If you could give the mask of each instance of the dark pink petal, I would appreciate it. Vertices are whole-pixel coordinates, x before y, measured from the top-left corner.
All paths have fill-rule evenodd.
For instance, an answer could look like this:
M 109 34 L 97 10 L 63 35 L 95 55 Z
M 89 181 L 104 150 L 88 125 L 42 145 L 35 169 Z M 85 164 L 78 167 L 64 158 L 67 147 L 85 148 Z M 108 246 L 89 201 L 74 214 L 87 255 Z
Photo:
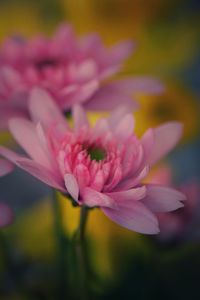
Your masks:
M 147 185 L 147 193 L 146 198 L 142 201 L 148 208 L 154 212 L 167 212 L 175 210 L 183 206 L 184 205 L 180 202 L 186 200 L 186 196 L 182 193 L 174 189 L 157 185 Z
M 85 112 L 83 108 L 79 105 L 75 105 L 72 110 L 73 115 L 74 127 L 74 128 L 76 132 L 80 131 L 82 127 L 89 127 L 89 123 Z
M 14 167 L 14 165 L 10 162 L 3 159 L 0 159 L 0 176 L 3 176 L 8 174 L 13 171 Z
M 83 204 L 88 206 L 91 207 L 96 207 L 94 206 L 103 207 L 116 207 L 117 205 L 113 199 L 107 195 L 103 193 L 98 192 L 88 187 L 86 187 L 83 192 L 83 197 L 82 195 L 83 200 Z
M 38 88 L 34 88 L 31 92 L 29 101 L 29 105 L 30 113 L 33 119 L 36 123 L 40 122 L 45 128 L 49 128 L 53 125 L 58 123 L 63 126 L 67 129 L 68 128 L 67 123 L 61 112 L 51 97 L 45 90 Z
M 4 147 L 0 146 L 0 155 L 1 155 L 16 165 L 29 173 L 33 176 L 40 180 L 48 185 L 60 190 L 66 192 L 66 190 L 62 181 L 62 179 L 58 173 L 54 173 L 38 163 L 29 159 L 25 158 L 10 150 Z
M 79 188 L 78 183 L 75 177 L 71 174 L 65 174 L 64 176 L 65 186 L 67 190 L 67 191 L 72 197 L 75 201 L 78 201 L 79 195 Z
M 183 126 L 181 123 L 177 122 L 169 122 L 154 129 L 154 144 L 153 151 L 151 154 L 149 161 L 151 165 L 155 163 L 159 160 L 174 148 L 179 141 L 182 135 L 183 130 Z
M 124 205 L 122 205 L 116 209 L 106 208 L 102 208 L 102 210 L 105 214 L 108 217 L 113 221 L 124 227 L 137 232 L 147 234 L 157 234 L 159 231 L 158 225 L 158 221 L 155 215 L 149 210 L 139 201 L 125 201 Z
M 8 205 L 3 202 L 0 202 L 0 228 L 1 228 L 5 227 L 9 225 L 13 222 L 14 218 L 14 215 L 12 210 Z

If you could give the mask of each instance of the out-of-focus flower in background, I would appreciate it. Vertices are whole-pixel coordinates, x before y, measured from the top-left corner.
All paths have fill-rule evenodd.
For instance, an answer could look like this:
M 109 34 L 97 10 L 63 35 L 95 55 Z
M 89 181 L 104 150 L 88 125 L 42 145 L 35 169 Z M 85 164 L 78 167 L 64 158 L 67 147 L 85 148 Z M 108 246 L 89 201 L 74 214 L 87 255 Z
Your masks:
M 131 77 L 110 82 L 105 82 L 110 76 L 119 72 L 122 66 L 123 61 L 130 55 L 133 50 L 133 44 L 129 41 L 124 42 L 108 49 L 105 48 L 100 38 L 97 34 L 90 34 L 77 41 L 71 25 L 62 25 L 51 39 L 40 35 L 29 40 L 17 35 L 5 40 L 0 49 L 0 78 L 1 82 L 0 89 L 0 111 L 1 121 L 0 126 L 3 127 L 7 125 L 7 121 L 14 116 L 26 116 L 27 112 L 27 99 L 33 87 L 40 87 L 46 89 L 54 98 L 62 110 L 69 111 L 72 106 L 77 103 L 85 104 L 88 109 L 97 110 L 109 110 L 123 103 L 130 106 L 134 110 L 137 106 L 131 96 L 139 92 L 144 93 L 156 94 L 163 92 L 163 86 L 159 81 L 152 78 L 141 77 L 137 78 Z

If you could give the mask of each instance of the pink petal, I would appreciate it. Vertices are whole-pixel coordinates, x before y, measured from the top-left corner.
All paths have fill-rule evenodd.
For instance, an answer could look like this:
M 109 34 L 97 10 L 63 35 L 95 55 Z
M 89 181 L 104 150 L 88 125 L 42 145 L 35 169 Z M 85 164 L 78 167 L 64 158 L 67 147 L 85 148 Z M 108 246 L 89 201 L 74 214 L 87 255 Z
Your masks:
M 141 187 L 133 188 L 129 190 L 116 192 L 107 193 L 108 197 L 109 196 L 116 201 L 118 202 L 116 203 L 121 203 L 121 205 L 123 205 L 123 201 L 132 200 L 138 200 L 143 199 L 146 195 L 146 187 L 144 186 Z
M 13 222 L 14 218 L 14 215 L 12 209 L 3 202 L 0 202 L 0 228 L 1 228 L 5 227 L 9 225 Z
M 72 113 L 73 111 L 74 128 L 77 133 L 82 127 L 89 127 L 89 123 L 85 112 L 83 108 L 79 105 L 75 105 L 73 108 Z
M 133 133 L 134 127 L 134 120 L 132 114 L 127 114 L 121 119 L 116 127 L 113 131 L 114 134 L 119 140 L 124 141 L 128 139 Z
M 159 94 L 163 92 L 164 92 L 165 89 L 163 84 L 157 79 L 156 79 L 149 77 L 129 77 L 129 78 L 117 80 L 113 85 L 115 84 L 117 89 L 122 90 L 129 94 L 134 93 L 138 93 L 145 94 L 143 93 L 154 94 Z
M 110 60 L 111 60 L 110 63 L 113 64 L 121 64 L 123 61 L 125 59 L 132 54 L 133 50 L 134 50 L 134 46 L 135 46 L 132 41 L 124 41 L 115 46 L 110 49 L 110 55 L 111 53 Z
M 119 121 L 120 120 L 126 115 L 130 112 L 130 110 L 127 106 L 123 105 L 119 106 L 115 109 L 114 109 L 108 118 L 108 122 L 111 128 L 113 129 L 118 125 Z
M 67 123 L 61 112 L 51 97 L 45 90 L 38 88 L 34 88 L 31 92 L 29 102 L 29 107 L 31 115 L 33 119 L 36 123 L 41 122 L 41 123 L 45 128 L 53 125 L 57 123 L 59 123 L 67 129 L 68 128 Z
M 102 210 L 108 218 L 109 218 L 113 221 L 126 228 L 140 233 L 149 234 L 157 234 L 159 231 L 158 225 L 158 221 L 155 215 L 151 213 L 151 211 L 146 208 L 140 201 L 125 201 L 124 205 L 121 205 L 117 210 L 109 208 L 102 208 Z
M 65 174 L 64 176 L 65 186 L 67 190 L 67 192 L 71 195 L 74 200 L 78 201 L 79 195 L 79 188 L 76 178 L 71 174 Z
M 44 166 L 51 168 L 51 163 L 43 150 L 43 148 L 40 142 L 40 140 L 37 134 L 35 126 L 29 121 L 25 119 L 19 118 L 14 118 L 16 119 L 12 119 L 9 123 L 10 130 L 12 134 L 15 139 L 27 153 L 34 160 Z
M 174 148 L 179 141 L 182 135 L 183 130 L 183 126 L 181 123 L 177 122 L 169 122 L 154 129 L 154 135 L 155 139 L 154 144 L 154 149 L 150 157 L 150 164 L 154 164 Z
M 103 193 L 98 192 L 88 187 L 87 186 L 84 190 L 83 195 L 83 204 L 88 206 L 91 207 L 96 207 L 94 206 L 103 207 L 116 207 L 116 204 L 114 200 L 107 195 Z
M 8 174 L 13 171 L 14 167 L 13 164 L 8 161 L 4 160 L 5 159 L 0 159 L 0 176 L 3 176 Z
M 93 96 L 86 104 L 86 106 L 88 109 L 96 111 L 100 110 L 104 111 L 116 109 L 115 108 L 120 105 L 124 105 L 128 106 L 131 111 L 135 110 L 138 108 L 138 104 L 133 100 L 131 96 L 130 96 L 124 91 L 120 91 L 116 86 L 111 83 L 108 83 L 103 86 L 98 89 L 98 90 Z
M 64 186 L 62 180 L 59 173 L 54 173 L 38 163 L 29 159 L 25 158 L 10 150 L 6 148 L 1 146 L 0 149 L 0 155 L 1 155 L 15 164 L 19 167 L 31 174 L 33 176 L 37 178 L 48 185 L 65 192 Z
M 182 193 L 178 191 L 168 187 L 165 187 L 157 185 L 147 185 L 147 194 L 146 198 L 142 201 L 148 208 L 154 212 L 167 212 L 175 210 L 181 207 L 183 207 L 183 204 L 179 201 L 183 201 L 186 200 L 186 196 Z
M 75 90 L 71 91 L 71 93 L 68 92 L 68 86 L 67 89 L 67 95 L 66 93 L 66 89 L 63 89 L 63 91 L 61 91 L 62 103 L 62 107 L 65 109 L 67 109 L 71 108 L 72 105 L 74 105 L 78 103 L 83 103 L 93 96 L 93 94 L 97 91 L 99 87 L 99 83 L 97 79 L 94 79 L 86 83 L 78 85 Z

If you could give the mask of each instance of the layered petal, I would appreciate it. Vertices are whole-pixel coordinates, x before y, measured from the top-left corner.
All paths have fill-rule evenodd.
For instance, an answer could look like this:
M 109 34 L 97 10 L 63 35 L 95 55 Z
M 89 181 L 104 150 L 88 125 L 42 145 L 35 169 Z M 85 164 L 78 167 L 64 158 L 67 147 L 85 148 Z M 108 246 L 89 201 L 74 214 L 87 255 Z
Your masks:
M 113 221 L 126 228 L 140 233 L 151 234 L 156 234 L 159 232 L 158 223 L 156 216 L 149 210 L 139 201 L 125 201 L 122 205 L 117 208 L 119 209 L 103 208 L 102 209 L 102 210 L 105 214 L 108 217 Z
M 177 122 L 168 122 L 154 129 L 154 149 L 149 159 L 149 162 L 151 165 L 154 164 L 173 149 L 179 141 L 182 135 L 183 130 L 183 126 L 181 123 Z
M 186 196 L 182 193 L 174 189 L 167 187 L 156 185 L 147 185 L 147 194 L 145 198 L 142 201 L 150 210 L 157 213 L 158 212 L 167 212 L 175 210 L 179 208 L 183 207 L 183 203 L 180 201 L 182 201 L 186 200 Z

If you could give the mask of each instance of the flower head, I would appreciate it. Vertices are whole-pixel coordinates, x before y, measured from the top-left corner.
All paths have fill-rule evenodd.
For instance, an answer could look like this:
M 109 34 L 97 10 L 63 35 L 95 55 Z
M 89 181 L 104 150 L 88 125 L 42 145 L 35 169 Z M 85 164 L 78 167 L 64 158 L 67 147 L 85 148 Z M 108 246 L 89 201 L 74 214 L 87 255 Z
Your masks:
M 151 166 L 159 159 L 174 147 L 182 134 L 182 125 L 175 122 L 165 124 L 155 129 L 149 129 L 140 140 L 133 132 L 134 126 L 133 116 L 123 106 L 114 111 L 108 119 L 99 119 L 94 127 L 90 127 L 85 113 L 82 107 L 77 104 L 73 109 L 74 128 L 70 128 L 53 100 L 45 91 L 37 89 L 32 91 L 29 103 L 29 107 L 33 122 L 21 118 L 11 119 L 10 124 L 10 130 L 16 140 L 24 149 L 30 158 L 23 157 L 3 147 L 0 148 L 0 154 L 20 167 L 47 184 L 71 196 L 79 206 L 100 207 L 105 214 L 114 221 L 129 229 L 148 234 L 158 233 L 158 223 L 156 213 L 161 212 L 171 211 L 183 206 L 181 201 L 186 198 L 183 194 L 173 189 L 158 185 L 144 184 L 144 180 Z
M 132 108 L 136 108 L 137 104 L 130 96 L 139 92 L 150 93 L 160 93 L 163 89 L 161 83 L 154 79 L 148 78 L 128 78 L 115 81 L 107 82 L 107 79 L 112 75 L 120 71 L 123 61 L 130 55 L 133 50 L 133 44 L 128 41 L 107 49 L 104 46 L 97 34 L 93 34 L 77 39 L 70 25 L 62 25 L 52 38 L 40 36 L 27 40 L 17 36 L 7 39 L 0 48 L 0 111 L 1 127 L 5 126 L 8 119 L 14 116 L 18 116 L 27 115 L 27 101 L 30 91 L 34 87 L 39 87 L 47 90 L 52 96 L 62 110 L 67 111 L 76 103 L 83 103 L 88 109 L 97 110 L 108 110 L 113 108 L 120 103 L 126 103 Z

